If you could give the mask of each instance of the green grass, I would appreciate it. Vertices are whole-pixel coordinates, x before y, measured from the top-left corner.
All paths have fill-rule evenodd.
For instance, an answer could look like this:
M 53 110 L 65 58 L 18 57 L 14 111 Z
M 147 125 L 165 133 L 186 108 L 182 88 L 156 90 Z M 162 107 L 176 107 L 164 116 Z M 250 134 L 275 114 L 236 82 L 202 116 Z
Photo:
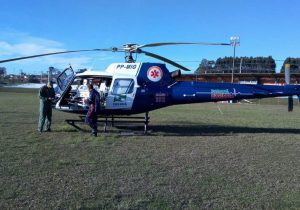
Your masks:
M 248 104 L 199 104 L 175 106 L 151 112 L 150 134 L 146 136 L 140 135 L 122 136 L 122 130 L 108 128 L 113 132 L 106 134 L 102 134 L 96 138 L 90 137 L 88 133 L 78 132 L 63 121 L 68 118 L 77 118 L 76 115 L 53 111 L 53 132 L 40 135 L 36 132 L 38 115 L 38 99 L 36 90 L 2 89 L 0 91 L 0 187 L 0 209 L 86 209 L 90 208 L 105 209 L 300 209 L 300 130 L 299 125 L 300 113 L 299 104 L 295 107 L 294 112 L 288 114 L 286 105 L 277 105 L 275 98 L 274 103 Z

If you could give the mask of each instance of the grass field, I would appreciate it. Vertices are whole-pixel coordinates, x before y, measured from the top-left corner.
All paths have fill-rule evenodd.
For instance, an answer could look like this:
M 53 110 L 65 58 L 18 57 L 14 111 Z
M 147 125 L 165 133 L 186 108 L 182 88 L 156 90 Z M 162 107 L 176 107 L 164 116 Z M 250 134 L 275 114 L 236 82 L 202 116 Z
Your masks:
M 200 104 L 175 106 L 151 112 L 150 134 L 146 136 L 140 135 L 122 135 L 123 130 L 112 129 L 112 133 L 102 134 L 96 138 L 90 137 L 88 133 L 79 133 L 63 121 L 68 118 L 76 118 L 76 115 L 53 111 L 53 133 L 37 134 L 38 105 L 37 90 L 1 89 L 0 91 L 0 187 L 0 209 L 87 209 L 91 208 L 104 209 L 300 209 L 300 108 L 298 104 L 292 113 L 287 113 L 287 107 L 279 104 L 277 98 L 273 102 L 277 105 L 263 104 Z

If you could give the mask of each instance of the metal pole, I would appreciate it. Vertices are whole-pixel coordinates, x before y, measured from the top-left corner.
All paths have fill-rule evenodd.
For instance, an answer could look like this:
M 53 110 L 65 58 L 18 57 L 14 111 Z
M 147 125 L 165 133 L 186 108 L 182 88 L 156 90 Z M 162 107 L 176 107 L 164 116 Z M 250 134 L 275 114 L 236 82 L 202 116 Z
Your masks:
M 242 63 L 243 59 L 241 57 L 240 62 L 240 73 L 242 73 Z
M 290 64 L 285 64 L 285 81 L 288 86 L 290 83 Z M 292 112 L 293 110 L 293 96 L 288 96 L 288 112 Z
M 49 67 L 48 70 L 48 84 L 51 80 L 51 67 Z
M 237 36 L 232 36 L 234 37 L 230 37 L 230 43 L 234 48 L 233 62 L 232 69 L 231 81 L 232 83 L 234 82 L 234 78 L 235 62 L 235 56 L 236 46 L 240 44 L 240 38 Z
M 232 75 L 231 81 L 233 84 L 234 78 L 234 74 L 235 60 L 235 53 L 236 43 L 234 40 L 234 49 L 233 62 Z
M 285 80 L 286 84 L 288 84 L 289 86 L 290 82 L 290 64 L 285 64 Z

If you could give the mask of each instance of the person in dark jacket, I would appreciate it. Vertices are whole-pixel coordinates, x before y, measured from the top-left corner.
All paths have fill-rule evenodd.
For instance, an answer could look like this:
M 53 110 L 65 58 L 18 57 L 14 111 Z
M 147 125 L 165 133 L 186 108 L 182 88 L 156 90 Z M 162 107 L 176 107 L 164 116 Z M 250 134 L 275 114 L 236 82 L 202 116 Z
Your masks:
M 95 136 L 96 138 L 98 130 L 97 129 L 97 114 L 99 114 L 100 110 L 100 94 L 94 89 L 92 84 L 90 84 L 88 85 L 89 93 L 89 99 L 88 97 L 87 102 L 89 105 L 89 109 L 86 116 L 85 121 L 86 124 L 90 124 L 88 125 L 92 128 L 92 132 L 91 135 Z
M 45 131 L 48 132 L 52 131 L 51 130 L 52 112 L 52 100 L 54 100 L 55 96 L 55 92 L 53 88 L 53 84 L 52 82 L 48 82 L 48 84 L 41 87 L 39 91 L 40 104 L 39 115 L 38 131 L 41 133 Z

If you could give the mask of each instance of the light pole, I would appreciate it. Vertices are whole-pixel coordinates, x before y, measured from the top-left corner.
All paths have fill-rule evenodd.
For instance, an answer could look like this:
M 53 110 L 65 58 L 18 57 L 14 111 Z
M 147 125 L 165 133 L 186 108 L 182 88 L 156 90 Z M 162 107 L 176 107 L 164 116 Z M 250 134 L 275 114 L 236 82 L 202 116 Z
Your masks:
M 52 82 L 52 76 L 54 69 L 54 67 L 49 67 L 48 70 L 48 83 L 51 82 Z
M 230 36 L 230 43 L 234 48 L 233 60 L 232 75 L 231 81 L 233 84 L 234 79 L 233 74 L 234 76 L 235 59 L 235 54 L 236 46 L 239 46 L 240 44 L 240 37 L 236 36 L 232 36 L 231 38 Z

